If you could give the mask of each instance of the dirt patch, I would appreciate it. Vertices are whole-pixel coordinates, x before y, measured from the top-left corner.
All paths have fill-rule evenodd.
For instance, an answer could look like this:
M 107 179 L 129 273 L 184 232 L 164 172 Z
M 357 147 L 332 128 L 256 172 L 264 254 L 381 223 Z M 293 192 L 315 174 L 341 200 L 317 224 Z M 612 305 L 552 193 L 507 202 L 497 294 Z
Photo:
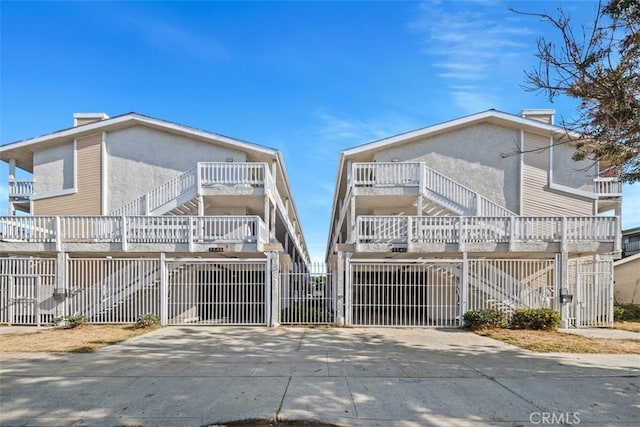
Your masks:
M 614 324 L 614 328 L 617 329 L 624 330 L 632 332 L 636 332 L 640 333 L 640 322 L 621 321 L 623 322 L 615 322 Z
M 486 336 L 495 339 L 526 349 L 538 352 L 594 353 L 615 354 L 640 354 L 640 340 L 614 339 L 599 339 L 561 333 L 557 331 L 543 331 L 521 330 L 499 329 L 489 329 L 475 332 L 479 335 Z
M 10 333 L 0 334 L 0 353 L 20 353 L 53 352 L 86 353 L 95 351 L 99 349 L 149 332 L 158 328 L 136 328 L 132 325 L 85 325 L 71 329 L 62 329 L 58 328 L 45 330 L 35 333 Z

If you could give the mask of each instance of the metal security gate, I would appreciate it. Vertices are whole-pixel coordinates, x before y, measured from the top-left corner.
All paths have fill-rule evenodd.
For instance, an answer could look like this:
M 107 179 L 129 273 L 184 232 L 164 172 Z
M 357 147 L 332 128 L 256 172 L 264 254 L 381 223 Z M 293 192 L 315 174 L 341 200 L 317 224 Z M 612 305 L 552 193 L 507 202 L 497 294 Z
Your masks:
M 554 259 L 474 259 L 468 261 L 468 299 L 467 310 L 492 309 L 498 309 L 509 315 L 517 308 L 554 308 L 555 298 L 557 293 L 555 280 L 556 274 Z
M 348 275 L 351 285 L 347 287 L 346 294 L 348 323 L 361 326 L 410 326 L 457 327 L 460 323 L 460 271 L 462 261 L 457 260 L 401 261 L 396 262 L 387 260 L 357 261 L 351 260 Z
M 145 314 L 160 314 L 160 261 L 156 259 L 126 258 L 69 258 L 67 262 L 68 286 L 66 293 L 67 312 L 72 315 L 83 315 L 92 323 L 135 323 L 138 317 Z
M 280 267 L 280 324 L 331 324 L 335 322 L 336 305 L 335 294 L 336 275 L 327 264 L 289 264 Z
M 611 327 L 613 323 L 613 261 L 609 260 L 578 259 L 569 265 L 571 275 L 570 290 L 575 295 L 570 308 L 570 316 L 574 318 L 575 327 Z
M 0 262 L 0 322 L 9 324 L 24 325 L 39 325 L 51 323 L 55 317 L 62 315 L 63 307 L 54 287 L 56 268 L 54 259 L 40 258 L 2 258 Z
M 221 260 L 191 261 L 172 260 L 166 262 L 168 308 L 167 313 L 168 324 L 173 325 L 197 324 L 206 325 L 265 325 L 267 321 L 266 303 L 267 299 L 266 272 L 267 262 L 263 260 L 249 261 L 225 261 Z

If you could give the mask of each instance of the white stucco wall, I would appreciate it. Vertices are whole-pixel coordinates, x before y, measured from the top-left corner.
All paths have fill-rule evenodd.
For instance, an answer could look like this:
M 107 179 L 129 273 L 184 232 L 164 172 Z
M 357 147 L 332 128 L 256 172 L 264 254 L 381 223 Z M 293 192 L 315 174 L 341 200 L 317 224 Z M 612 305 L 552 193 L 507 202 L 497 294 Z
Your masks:
M 555 145 L 552 150 L 553 172 L 553 183 L 577 189 L 588 191 L 593 191 L 594 187 L 594 183 L 593 179 L 597 176 L 597 170 L 593 161 L 588 160 L 574 161 L 572 157 L 575 150 L 573 146 L 562 144 L 560 145 Z
M 615 301 L 618 303 L 627 303 L 640 304 L 640 254 L 639 254 L 620 260 L 614 263 L 614 277 Z
M 74 188 L 74 152 L 73 141 L 63 145 L 48 148 L 34 152 L 33 158 L 34 164 L 33 175 L 36 179 L 35 186 L 35 191 L 38 196 Z
M 387 162 L 394 158 L 404 161 L 425 161 L 428 167 L 444 174 L 497 203 L 515 212 L 519 211 L 519 186 L 520 174 L 519 170 L 520 160 L 519 155 L 511 155 L 503 158 L 500 153 L 513 153 L 519 150 L 519 131 L 490 124 L 480 124 L 390 148 L 376 153 L 375 160 L 381 162 Z
M 109 133 L 106 138 L 107 158 L 107 212 L 111 211 L 138 197 L 142 194 L 195 166 L 197 162 L 223 162 L 230 157 L 235 162 L 246 162 L 246 156 L 244 152 L 155 130 L 141 126 L 137 126 Z

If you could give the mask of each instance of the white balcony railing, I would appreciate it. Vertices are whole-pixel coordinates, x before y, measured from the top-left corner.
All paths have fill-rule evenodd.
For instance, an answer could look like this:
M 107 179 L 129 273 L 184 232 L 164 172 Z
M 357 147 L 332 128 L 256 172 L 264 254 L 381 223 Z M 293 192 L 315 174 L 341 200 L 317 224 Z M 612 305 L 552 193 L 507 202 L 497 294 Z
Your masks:
M 2 241 L 9 242 L 42 243 L 55 243 L 59 246 L 65 243 L 120 243 L 125 247 L 130 243 L 256 243 L 260 244 L 270 242 L 265 224 L 259 216 L 205 216 L 201 217 L 185 216 L 70 216 L 45 217 L 37 216 L 9 216 L 0 218 L 0 237 Z
M 422 243 L 482 243 L 541 242 L 608 242 L 619 243 L 619 230 L 618 217 L 455 217 L 403 216 L 359 216 L 357 220 L 356 244 L 379 243 L 405 244 Z
M 10 200 L 28 200 L 34 193 L 34 180 L 9 179 L 8 193 Z
M 114 210 L 110 215 L 119 216 L 124 215 L 128 216 L 147 215 L 152 212 L 160 215 L 167 212 L 154 212 L 168 203 L 190 192 L 196 192 L 200 186 L 225 185 L 244 185 L 259 186 L 264 185 L 267 176 L 270 176 L 266 163 L 238 163 L 216 162 L 199 162 L 197 166 L 186 171 L 119 208 Z
M 389 162 L 374 163 L 354 163 L 352 169 L 352 185 L 356 187 L 416 187 L 428 197 L 436 197 L 437 201 L 444 202 L 462 214 L 484 216 L 516 216 L 514 213 L 445 175 L 430 168 L 423 162 Z
M 595 192 L 598 196 L 603 197 L 618 197 L 622 195 L 622 183 L 618 178 L 614 177 L 599 177 L 594 179 Z

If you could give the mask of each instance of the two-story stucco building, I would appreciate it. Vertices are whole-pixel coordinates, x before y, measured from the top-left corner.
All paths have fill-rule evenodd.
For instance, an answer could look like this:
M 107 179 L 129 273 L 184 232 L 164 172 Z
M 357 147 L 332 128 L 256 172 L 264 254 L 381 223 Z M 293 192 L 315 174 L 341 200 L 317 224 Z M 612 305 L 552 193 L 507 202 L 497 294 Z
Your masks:
M 595 161 L 573 161 L 573 136 L 553 124 L 553 110 L 529 110 L 516 115 L 491 110 L 351 148 L 340 153 L 325 270 L 311 266 L 281 153 L 276 150 L 134 113 L 109 118 L 104 114 L 75 114 L 73 127 L 0 147 L 0 158 L 9 164 L 9 216 L 0 217 L 0 323 L 42 324 L 62 315 L 82 315 L 97 323 L 131 323 L 141 314 L 156 313 L 164 324 L 276 325 L 280 323 L 326 323 L 367 326 L 460 326 L 466 310 L 495 307 L 509 313 L 518 307 L 549 307 L 559 310 L 567 326 L 606 326 L 612 324 L 613 259 L 620 255 L 620 181 L 603 173 Z M 19 179 L 16 170 L 25 171 L 29 179 Z
M 572 136 L 553 124 L 553 110 L 527 110 L 518 116 L 490 110 L 437 125 L 387 138 L 343 151 L 340 155 L 326 259 L 340 265 L 343 272 L 345 323 L 357 325 L 415 325 L 446 326 L 459 325 L 462 314 L 470 309 L 495 308 L 511 311 L 519 307 L 547 307 L 559 309 L 566 323 L 576 325 L 605 325 L 611 323 L 612 295 L 612 258 L 620 253 L 619 223 L 621 187 L 616 177 L 600 177 L 599 165 L 592 161 L 574 162 Z
M 279 262 L 309 263 L 309 257 L 291 192 L 283 158 L 277 150 L 134 113 L 109 118 L 105 114 L 75 113 L 73 127 L 0 147 L 0 159 L 9 163 L 9 216 L 0 218 L 0 271 L 1 323 L 42 323 L 62 315 L 78 314 L 87 316 L 92 322 L 130 322 L 149 311 L 160 315 L 164 323 L 269 324 L 270 270 Z M 32 179 L 16 179 L 16 167 L 31 174 Z

